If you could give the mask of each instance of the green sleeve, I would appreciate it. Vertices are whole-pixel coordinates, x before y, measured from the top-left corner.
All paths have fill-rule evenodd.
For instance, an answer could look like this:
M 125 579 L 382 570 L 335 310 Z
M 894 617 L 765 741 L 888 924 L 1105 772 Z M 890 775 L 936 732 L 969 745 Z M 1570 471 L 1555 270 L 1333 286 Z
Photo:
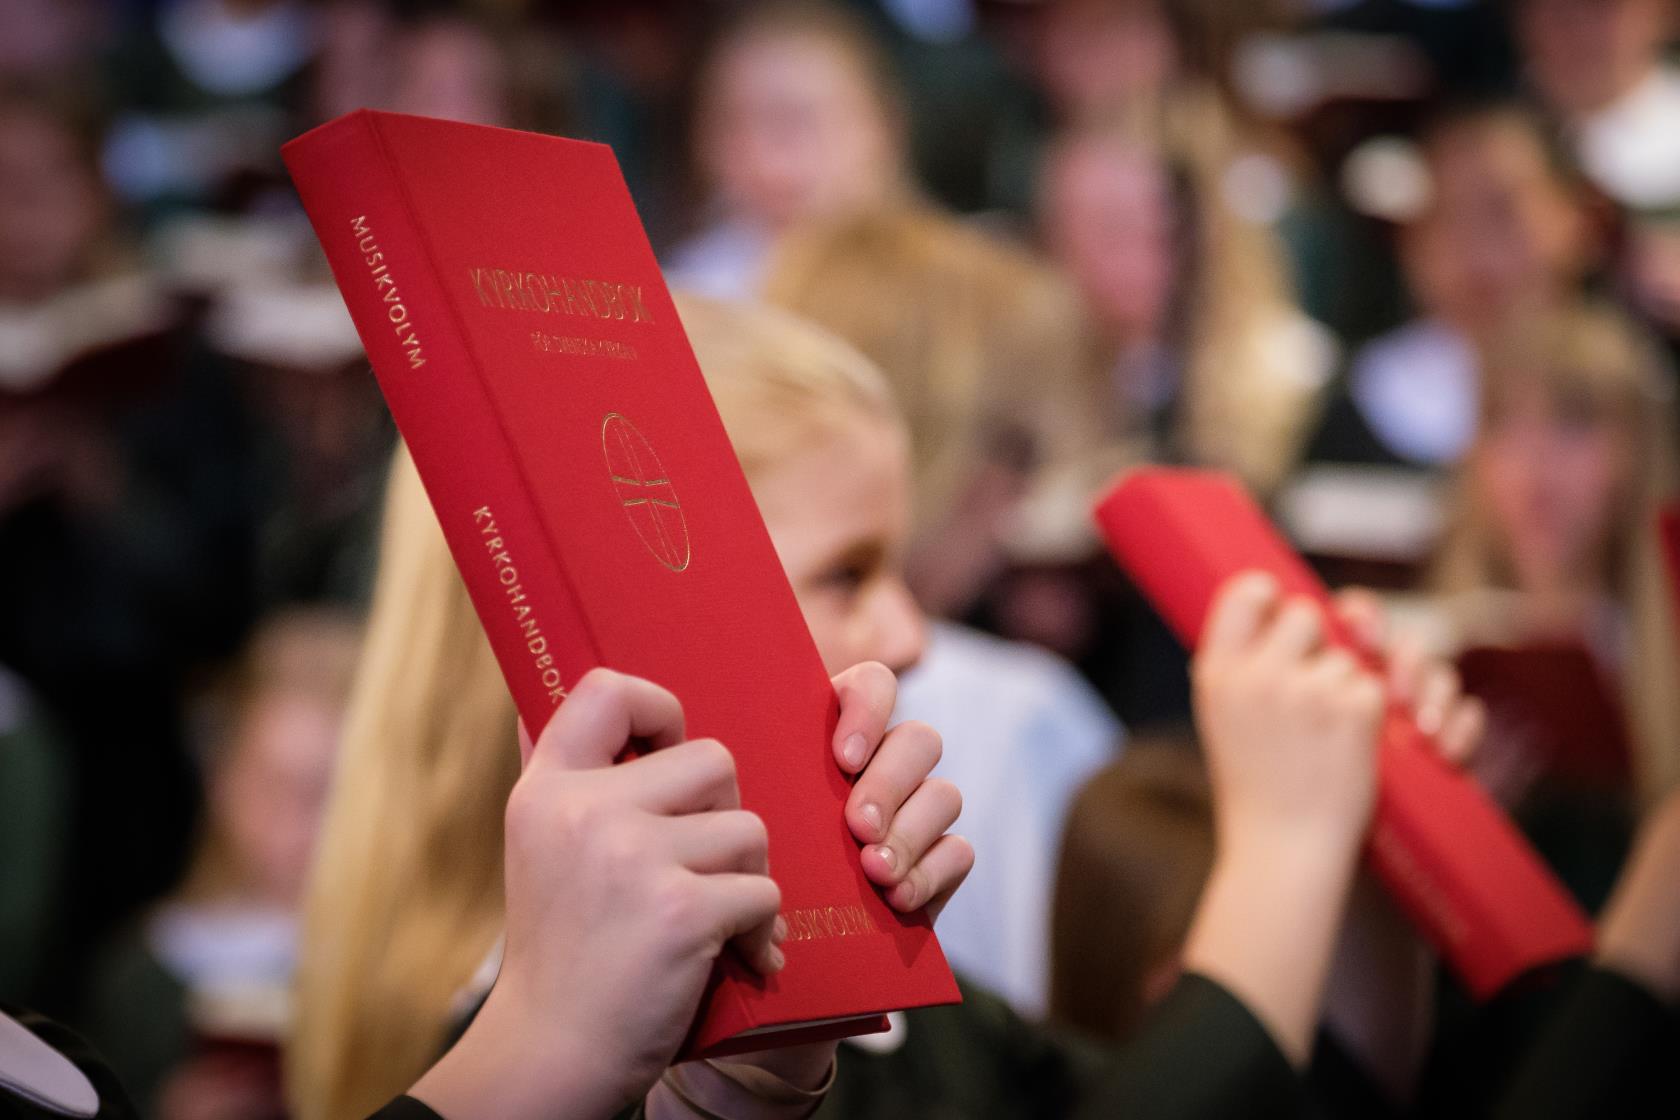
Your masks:
M 1123 1118 L 1130 1120 L 1219 1120 L 1239 1116 L 1249 1120 L 1298 1116 L 1306 1106 L 1303 1083 L 1263 1025 L 1238 998 L 1209 978 L 1187 973 L 1149 1017 L 1134 1038 L 1120 1047 L 1110 1071 L 1078 1112 L 1080 1120 Z
M 64 824 L 69 820 L 67 779 L 63 751 L 44 722 L 27 710 L 14 724 L 0 731 L 0 999 L 23 1002 L 37 994 L 29 990 L 44 972 L 44 957 L 51 942 L 58 903 L 57 884 L 61 881 L 67 841 Z

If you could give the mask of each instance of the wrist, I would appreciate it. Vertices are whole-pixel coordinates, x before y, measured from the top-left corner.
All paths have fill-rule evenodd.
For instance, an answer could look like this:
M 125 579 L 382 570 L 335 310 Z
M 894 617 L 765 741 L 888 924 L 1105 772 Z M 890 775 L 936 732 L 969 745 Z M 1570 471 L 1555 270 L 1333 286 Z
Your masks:
M 732 1063 L 755 1066 L 778 1079 L 802 1090 L 816 1090 L 825 1082 L 834 1066 L 838 1046 L 834 1041 L 744 1054 L 728 1060 Z
M 1265 1027 L 1290 1064 L 1302 1069 L 1309 1057 L 1320 1015 L 1322 996 L 1357 862 L 1357 845 L 1314 828 L 1256 827 L 1222 820 L 1218 852 L 1184 949 L 1184 967 L 1216 981 L 1238 998 Z
M 1323 884 L 1345 892 L 1356 874 L 1366 829 L 1356 820 L 1232 812 L 1217 820 L 1215 866 L 1250 872 L 1285 890 L 1310 890 Z
M 408 1093 L 447 1120 L 471 1120 L 494 1117 L 498 1120 L 557 1120 L 561 1117 L 604 1118 L 615 1115 L 634 1094 L 612 1078 L 612 1062 L 590 1061 L 585 1041 L 589 1034 L 573 1025 L 534 1015 L 518 1006 L 518 997 L 499 984 L 456 1044 L 414 1084 Z

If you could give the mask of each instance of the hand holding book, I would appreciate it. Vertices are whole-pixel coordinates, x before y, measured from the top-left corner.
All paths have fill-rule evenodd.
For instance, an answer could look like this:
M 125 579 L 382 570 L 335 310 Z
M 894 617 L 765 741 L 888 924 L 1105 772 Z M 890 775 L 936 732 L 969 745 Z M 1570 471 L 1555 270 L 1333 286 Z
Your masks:
M 767 836 L 761 819 L 741 809 L 733 758 L 714 740 L 686 741 L 683 708 L 673 694 L 645 680 L 597 669 L 584 678 L 526 754 L 527 763 L 510 799 L 506 820 L 506 948 L 501 976 L 463 1040 L 418 1083 L 412 1093 L 442 1115 L 546 1116 L 562 1100 L 568 1115 L 605 1116 L 649 1094 L 687 1034 L 717 958 L 729 944 L 755 972 L 779 973 L 788 924 L 778 916 L 781 894 L 769 873 Z M 946 834 L 961 805 L 953 787 L 926 779 L 939 748 L 936 735 L 914 725 L 886 728 L 897 690 L 891 672 L 865 664 L 834 679 L 842 703 L 833 746 L 837 763 L 858 773 L 856 806 L 872 805 L 879 814 L 849 813 L 880 825 L 858 838 L 891 874 L 869 872 L 901 910 L 941 904 L 965 876 L 973 856 L 966 841 Z M 768 1052 L 755 1060 L 790 1083 L 820 1083 L 833 1058 L 833 1042 Z M 735 1112 L 756 1102 L 732 1101 L 745 1091 L 737 1082 L 702 1076 L 686 1084 Z M 614 766 L 614 761 L 632 739 L 646 743 L 649 753 Z
M 1444 715 L 1426 708 L 1415 719 L 1403 697 L 1391 694 L 1382 727 L 1375 810 L 1364 850 L 1369 864 L 1424 935 L 1477 998 L 1487 998 L 1526 973 L 1589 952 L 1593 933 L 1585 916 L 1512 825 L 1474 782 L 1442 760 L 1438 737 L 1447 727 Z M 1216 591 L 1235 575 L 1255 568 L 1268 573 L 1285 593 L 1318 603 L 1325 643 L 1344 649 L 1371 672 L 1397 673 L 1372 652 L 1357 626 L 1329 610 L 1332 596 L 1232 479 L 1213 472 L 1148 467 L 1123 476 L 1099 504 L 1096 515 L 1112 551 L 1186 645 L 1199 646 Z
M 1309 1056 L 1341 920 L 1377 797 L 1377 747 L 1390 693 L 1403 698 L 1413 716 L 1452 728 L 1443 750 L 1462 760 L 1473 747 L 1480 724 L 1479 704 L 1461 697 L 1451 670 L 1410 654 L 1390 659 L 1402 680 L 1386 683 L 1348 651 L 1328 644 L 1326 623 L 1317 601 L 1284 595 L 1275 577 L 1252 570 L 1227 581 L 1215 597 L 1193 667 L 1197 722 L 1212 781 L 1218 851 L 1214 868 L 1185 948 L 1185 967 L 1217 980 L 1244 999 L 1292 1062 L 1301 1066 Z M 1353 598 L 1337 603 L 1338 620 L 1359 634 L 1373 655 L 1385 653 L 1381 612 L 1369 599 Z

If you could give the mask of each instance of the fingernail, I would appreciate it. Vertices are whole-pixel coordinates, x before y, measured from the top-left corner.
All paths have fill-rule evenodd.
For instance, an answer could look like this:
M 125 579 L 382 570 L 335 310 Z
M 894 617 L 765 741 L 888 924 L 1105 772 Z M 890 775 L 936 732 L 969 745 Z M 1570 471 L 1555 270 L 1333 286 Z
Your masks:
M 773 943 L 778 945 L 786 940 L 790 932 L 788 924 L 785 918 L 778 915 L 774 922 L 771 935 Z
M 786 962 L 785 955 L 779 947 L 772 946 L 769 951 L 768 957 L 770 966 L 772 972 L 780 972 L 785 966 Z
M 1444 719 L 1444 712 L 1439 706 L 1431 705 L 1418 711 L 1415 717 L 1415 721 L 1419 729 L 1426 735 L 1432 737 L 1438 736 L 1443 729 Z
M 844 742 L 842 748 L 843 757 L 848 767 L 854 770 L 861 768 L 865 762 L 868 746 L 866 738 L 862 733 L 854 732 Z
M 893 851 L 888 845 L 878 845 L 873 849 L 884 862 L 889 870 L 896 871 L 896 859 Z
M 860 815 L 873 833 L 879 833 L 882 827 L 882 815 L 878 806 L 872 803 L 866 803 L 860 810 Z
M 916 889 L 912 883 L 907 880 L 894 887 L 890 893 L 890 902 L 896 909 L 903 910 L 915 909 L 916 899 Z

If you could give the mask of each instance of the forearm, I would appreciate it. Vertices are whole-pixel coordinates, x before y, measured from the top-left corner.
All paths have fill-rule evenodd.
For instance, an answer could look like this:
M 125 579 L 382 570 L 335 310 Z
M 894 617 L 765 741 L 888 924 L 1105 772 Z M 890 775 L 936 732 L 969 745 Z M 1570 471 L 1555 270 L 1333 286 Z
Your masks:
M 415 1084 L 408 1094 L 448 1120 L 608 1120 L 625 1107 L 629 1095 L 608 1061 L 592 1060 L 586 1037 L 579 1031 L 572 1045 L 564 1045 L 533 1024 L 541 1021 L 507 1013 L 497 1005 L 497 988 L 461 1039 Z
M 1216 980 L 1244 1003 L 1265 1027 L 1291 1064 L 1299 1070 L 1309 1061 L 1340 924 L 1357 859 L 1352 845 L 1336 838 L 1274 828 L 1230 832 L 1231 842 L 1223 841 L 1183 953 L 1185 968 Z

